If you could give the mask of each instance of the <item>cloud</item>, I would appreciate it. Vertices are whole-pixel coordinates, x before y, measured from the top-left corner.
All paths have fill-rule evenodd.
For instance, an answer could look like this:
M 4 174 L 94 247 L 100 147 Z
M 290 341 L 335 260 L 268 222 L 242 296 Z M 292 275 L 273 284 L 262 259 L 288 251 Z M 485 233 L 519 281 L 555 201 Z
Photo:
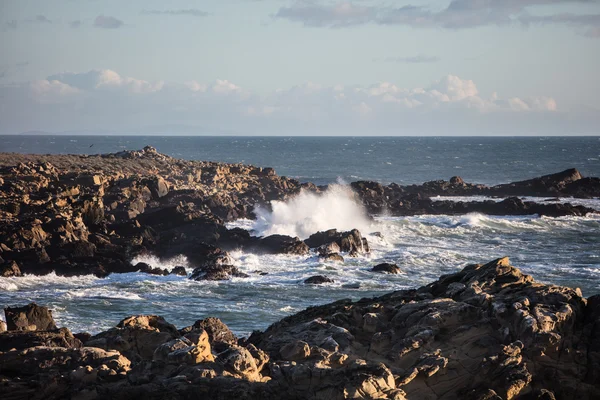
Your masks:
M 209 13 L 198 9 L 173 9 L 169 10 L 143 10 L 140 14 L 147 15 L 161 15 L 182 16 L 205 17 L 209 15 Z
M 194 81 L 179 83 L 147 80 L 123 76 L 113 70 L 106 69 L 77 73 L 71 72 L 56 74 L 43 79 L 20 84 L 0 85 L 0 134 L 40 129 L 54 131 L 85 129 L 145 132 L 144 127 L 174 125 L 201 126 L 238 133 L 285 134 L 291 133 L 356 134 L 480 134 L 508 129 L 508 133 L 515 134 L 532 126 L 541 133 L 550 134 L 561 127 L 561 120 L 577 121 L 561 110 L 556 100 L 549 96 L 503 97 L 482 94 L 474 81 L 449 74 L 424 87 L 401 87 L 391 82 L 381 82 L 370 85 L 330 86 L 310 82 L 260 95 L 224 79 L 205 83 Z
M 368 6 L 349 1 L 333 3 L 320 3 L 309 0 L 299 0 L 289 6 L 281 7 L 273 17 L 300 23 L 306 26 L 336 28 L 367 24 L 392 25 L 401 25 L 416 28 L 439 28 L 456 30 L 484 26 L 495 25 L 500 26 L 513 24 L 544 23 L 566 24 L 573 26 L 593 26 L 588 32 L 588 36 L 596 36 L 598 24 L 597 15 L 554 15 L 542 17 L 532 17 L 529 12 L 530 8 L 543 5 L 577 3 L 599 3 L 595 0 L 451 0 L 448 6 L 440 10 L 434 10 L 424 6 L 408 5 L 396 7 L 381 4 Z
M 109 16 L 100 15 L 95 18 L 94 23 L 93 25 L 98 28 L 109 29 L 116 29 L 122 27 L 124 24 L 124 22 L 114 17 L 110 16 Z
M 412 64 L 427 63 L 435 63 L 441 61 L 440 57 L 436 56 L 418 55 L 417 56 L 403 57 L 388 57 L 383 60 L 387 62 L 408 63 Z
M 147 93 L 159 91 L 163 87 L 164 82 L 160 81 L 153 83 L 144 80 L 127 77 L 123 77 L 113 70 L 106 69 L 104 70 L 93 70 L 86 73 L 74 73 L 68 72 L 49 76 L 47 80 L 62 82 L 78 89 L 90 91 L 99 90 L 121 90 L 128 93 L 135 94 Z

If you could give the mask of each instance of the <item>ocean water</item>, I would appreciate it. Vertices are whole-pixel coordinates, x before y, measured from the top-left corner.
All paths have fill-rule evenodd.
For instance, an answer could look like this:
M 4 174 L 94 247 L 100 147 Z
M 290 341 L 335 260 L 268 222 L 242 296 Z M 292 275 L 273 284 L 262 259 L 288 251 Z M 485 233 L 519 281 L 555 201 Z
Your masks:
M 243 163 L 275 168 L 278 174 L 321 185 L 335 182 L 340 178 L 345 181 L 374 180 L 386 183 L 412 184 L 459 175 L 468 182 L 481 183 L 490 185 L 525 179 L 575 167 L 585 176 L 600 176 L 600 137 L 220 137 L 132 136 L 0 136 L 0 152 L 52 154 L 97 154 L 140 149 L 147 145 L 155 146 L 159 152 L 183 159 Z
M 272 212 L 259 211 L 257 221 L 239 220 L 229 225 L 247 228 L 259 235 L 282 233 L 306 237 L 317 230 L 358 228 L 369 240 L 372 253 L 355 258 L 345 257 L 345 263 L 322 263 L 314 253 L 308 256 L 280 256 L 248 254 L 240 250 L 232 252 L 236 265 L 252 277 L 222 282 L 195 282 L 179 276 L 159 277 L 136 273 L 110 276 L 102 279 L 91 276 L 68 278 L 51 275 L 40 277 L 0 278 L 0 306 L 19 305 L 34 301 L 51 307 L 58 323 L 75 331 L 98 332 L 113 326 L 124 317 L 135 314 L 159 314 L 181 328 L 209 315 L 219 317 L 239 335 L 246 335 L 256 329 L 263 329 L 280 318 L 310 306 L 347 298 L 357 299 L 429 283 L 443 274 L 458 271 L 467 264 L 485 262 L 508 255 L 513 264 L 539 281 L 581 288 L 585 296 L 600 294 L 600 213 L 585 217 L 491 216 L 472 214 L 460 216 L 419 216 L 402 218 L 381 216 L 369 221 L 360 206 L 352 202 L 344 182 L 360 179 L 414 183 L 461 174 L 466 180 L 492 184 L 527 178 L 575 167 L 587 176 L 600 176 L 600 140 L 596 138 L 276 138 L 45 137 L 0 137 L 0 151 L 51 153 L 103 153 L 154 145 L 159 151 L 182 158 L 251 163 L 260 166 L 273 166 L 281 174 L 321 183 L 341 182 L 323 196 L 302 195 L 286 203 L 275 203 Z M 396 262 L 403 271 L 400 275 L 374 274 L 368 270 L 379 262 Z M 192 268 L 182 256 L 161 264 L 154 256 L 133 259 L 166 268 L 182 265 Z M 335 283 L 319 286 L 304 285 L 303 280 L 316 274 L 329 276 Z M 600 199 L 585 199 L 580 203 L 600 211 Z

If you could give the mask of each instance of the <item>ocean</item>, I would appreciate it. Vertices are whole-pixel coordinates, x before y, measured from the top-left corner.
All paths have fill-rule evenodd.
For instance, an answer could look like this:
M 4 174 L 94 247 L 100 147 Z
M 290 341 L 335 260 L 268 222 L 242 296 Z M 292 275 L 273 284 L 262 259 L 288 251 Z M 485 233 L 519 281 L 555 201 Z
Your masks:
M 316 257 L 257 255 L 237 251 L 232 254 L 238 267 L 252 277 L 222 282 L 195 282 L 179 276 L 160 277 L 134 273 L 98 278 L 91 276 L 66 278 L 53 275 L 0 278 L 0 306 L 21 305 L 33 301 L 53 308 L 57 323 L 74 331 L 98 332 L 113 326 L 124 317 L 135 314 L 159 314 L 180 328 L 208 316 L 218 316 L 239 335 L 246 335 L 256 329 L 264 329 L 276 320 L 310 306 L 347 298 L 357 299 L 427 284 L 443 274 L 458 271 L 467 264 L 485 262 L 508 255 L 513 263 L 538 281 L 581 288 L 585 296 L 600 294 L 600 213 L 585 217 L 489 216 L 474 214 L 455 216 L 376 217 L 374 222 L 360 217 L 360 207 L 349 200 L 346 183 L 357 180 L 374 180 L 386 183 L 412 184 L 459 175 L 466 181 L 491 185 L 526 179 L 575 167 L 585 176 L 600 176 L 600 137 L 491 137 L 397 137 L 288 137 L 32 136 L 0 136 L 0 152 L 55 154 L 62 153 L 93 154 L 138 149 L 151 144 L 160 152 L 179 158 L 244 163 L 273 168 L 280 174 L 319 184 L 337 184 L 323 197 L 303 195 L 287 203 L 276 204 L 272 212 L 260 211 L 257 221 L 241 220 L 228 224 L 253 230 L 255 234 L 285 233 L 304 237 L 317 230 L 358 228 L 368 239 L 372 249 L 369 255 L 345 259 L 344 264 L 322 263 Z M 396 262 L 403 272 L 398 275 L 373 274 L 368 269 L 380 262 Z M 191 269 L 181 257 L 162 263 L 150 256 L 134 259 L 164 268 L 184 265 Z M 302 280 L 313 275 L 327 275 L 336 282 L 323 286 L 306 286 Z M 600 198 L 579 201 L 600 211 Z

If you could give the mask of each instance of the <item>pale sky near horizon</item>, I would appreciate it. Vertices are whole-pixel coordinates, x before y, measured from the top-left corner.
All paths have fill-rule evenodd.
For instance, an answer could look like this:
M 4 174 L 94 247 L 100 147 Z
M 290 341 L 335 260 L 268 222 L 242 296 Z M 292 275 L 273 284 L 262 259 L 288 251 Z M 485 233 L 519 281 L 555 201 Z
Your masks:
M 0 134 L 12 134 L 26 131 L 112 133 L 311 135 L 600 135 L 600 0 L 352 0 L 223 0 L 219 1 L 91 0 L 0 0 Z

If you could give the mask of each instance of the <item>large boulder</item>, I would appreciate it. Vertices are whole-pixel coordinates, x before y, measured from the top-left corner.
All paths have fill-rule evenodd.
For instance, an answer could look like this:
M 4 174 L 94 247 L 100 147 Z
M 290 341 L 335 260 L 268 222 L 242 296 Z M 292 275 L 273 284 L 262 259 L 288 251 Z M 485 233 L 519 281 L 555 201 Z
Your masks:
M 51 312 L 47 307 L 39 306 L 34 303 L 30 303 L 29 305 L 21 307 L 7 307 L 4 309 L 8 331 L 43 331 L 56 330 L 57 328 Z
M 376 265 L 370 270 L 373 272 L 392 274 L 398 274 L 402 272 L 400 268 L 396 264 L 390 263 L 383 263 Z
M 181 337 L 177 328 L 159 316 L 151 315 L 141 315 L 127 318 L 123 320 L 115 327 L 92 337 L 86 342 L 86 346 L 93 347 L 98 347 L 107 350 L 116 350 L 124 354 L 129 358 L 133 360 L 137 359 L 152 360 L 154 353 L 159 346 L 172 340 Z
M 0 352 L 8 351 L 12 349 L 23 350 L 28 348 L 41 346 L 46 347 L 55 347 L 76 348 L 83 347 L 82 342 L 73 335 L 67 328 L 63 328 L 52 331 L 8 331 L 3 333 L 0 327 Z M 4 322 L 1 320 L 0 325 Z
M 312 235 L 304 241 L 310 248 L 319 248 L 320 253 L 328 251 L 335 253 L 333 250 L 339 248 L 339 251 L 346 252 L 353 256 L 370 252 L 366 238 L 363 238 L 360 232 L 356 229 L 344 232 L 339 232 L 335 229 L 318 232 Z M 337 247 L 332 244 L 336 243 Z
M 297 237 L 293 237 L 285 235 L 274 234 L 263 238 L 258 241 L 256 248 L 258 251 L 269 254 L 281 254 L 304 255 L 309 254 L 309 247 Z

